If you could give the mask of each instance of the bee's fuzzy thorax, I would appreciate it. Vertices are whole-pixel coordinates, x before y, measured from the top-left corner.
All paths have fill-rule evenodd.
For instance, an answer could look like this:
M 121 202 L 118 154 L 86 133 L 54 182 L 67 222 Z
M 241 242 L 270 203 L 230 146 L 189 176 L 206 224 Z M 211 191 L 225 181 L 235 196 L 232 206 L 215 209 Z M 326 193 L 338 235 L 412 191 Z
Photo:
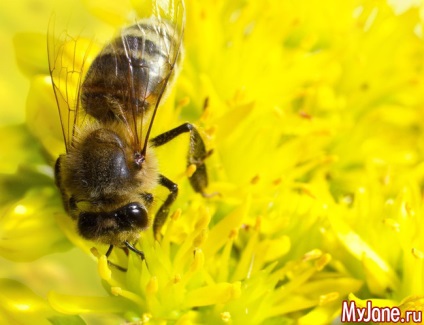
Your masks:
M 70 197 L 74 197 L 78 206 L 82 206 L 91 211 L 112 211 L 124 203 L 140 201 L 140 193 L 150 192 L 157 186 L 158 178 L 158 166 L 156 157 L 153 150 L 148 146 L 144 161 L 140 168 L 134 161 L 134 151 L 128 131 L 122 124 L 114 122 L 106 125 L 94 122 L 87 124 L 84 128 L 80 128 L 74 137 L 75 141 L 66 155 L 62 155 L 60 159 L 60 175 L 55 176 L 60 180 L 62 190 Z

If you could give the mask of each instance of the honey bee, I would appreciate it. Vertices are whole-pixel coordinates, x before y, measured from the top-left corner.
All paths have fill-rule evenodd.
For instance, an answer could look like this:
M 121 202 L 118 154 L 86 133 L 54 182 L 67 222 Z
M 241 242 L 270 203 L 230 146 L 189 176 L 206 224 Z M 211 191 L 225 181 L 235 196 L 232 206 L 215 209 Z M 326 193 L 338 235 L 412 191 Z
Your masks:
M 55 182 L 61 193 L 65 210 L 75 222 L 78 233 L 87 240 L 109 245 L 106 256 L 110 255 L 114 247 L 129 249 L 144 258 L 143 252 L 134 246 L 142 231 L 150 226 L 151 209 L 154 198 L 152 193 L 158 185 L 169 189 L 169 194 L 156 212 L 153 223 L 153 232 L 158 235 L 178 194 L 178 185 L 159 172 L 154 149 L 167 143 L 183 133 L 189 133 L 189 146 L 186 166 L 196 165 L 195 172 L 189 179 L 194 191 L 203 194 L 208 184 L 207 170 L 204 161 L 209 154 L 199 133 L 192 124 L 186 123 L 150 139 L 156 114 L 167 91 L 171 86 L 182 60 L 183 49 L 182 45 L 184 25 L 184 3 L 180 0 L 176 4 L 159 7 L 159 1 L 153 3 L 154 12 L 150 18 L 136 19 L 131 25 L 124 27 L 116 37 L 104 45 L 87 70 L 84 65 L 86 57 L 79 66 L 75 59 L 68 65 L 62 58 L 65 46 L 71 42 L 76 47 L 78 40 L 65 33 L 58 40 L 49 29 L 48 46 L 50 74 L 58 108 L 66 152 L 58 157 L 55 166 Z M 76 93 L 72 94 L 68 79 L 71 74 L 77 81 Z

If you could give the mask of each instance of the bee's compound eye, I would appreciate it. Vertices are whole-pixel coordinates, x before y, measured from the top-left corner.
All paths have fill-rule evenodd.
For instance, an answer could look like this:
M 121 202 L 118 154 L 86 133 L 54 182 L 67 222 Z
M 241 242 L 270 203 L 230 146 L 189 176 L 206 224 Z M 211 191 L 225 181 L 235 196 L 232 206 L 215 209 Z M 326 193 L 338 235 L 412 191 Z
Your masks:
M 82 212 L 79 214 L 78 221 L 78 230 L 81 236 L 87 239 L 94 239 L 99 236 L 97 235 L 102 232 L 101 230 L 101 226 L 102 214 L 95 213 L 91 212 Z
M 131 203 L 120 209 L 122 214 L 123 213 L 129 222 L 134 225 L 141 228 L 144 228 L 148 226 L 148 216 L 146 208 L 137 203 Z

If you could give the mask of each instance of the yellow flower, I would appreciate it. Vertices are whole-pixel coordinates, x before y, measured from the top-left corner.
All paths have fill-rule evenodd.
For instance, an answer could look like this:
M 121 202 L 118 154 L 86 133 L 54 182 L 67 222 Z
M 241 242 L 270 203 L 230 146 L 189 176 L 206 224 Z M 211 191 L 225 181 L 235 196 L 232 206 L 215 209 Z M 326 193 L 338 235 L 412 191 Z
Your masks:
M 206 200 L 189 187 L 184 161 L 187 145 L 183 139 L 157 151 L 161 171 L 179 184 L 180 192 L 159 241 L 155 239 L 151 230 L 143 232 L 137 246 L 143 250 L 147 260 L 143 261 L 136 255 L 115 250 L 108 260 L 129 269 L 126 273 L 109 266 L 105 246 L 85 241 L 76 233 L 73 221 L 62 209 L 51 166 L 64 148 L 46 61 L 39 49 L 45 49 L 45 35 L 28 33 L 15 36 L 18 64 L 31 81 L 26 114 L 26 126 L 6 127 L 0 130 L 1 137 L 11 139 L 2 143 L 1 156 L 6 152 L 22 166 L 17 172 L 12 163 L 3 163 L 0 184 L 0 255 L 14 261 L 27 261 L 76 246 L 97 263 L 98 276 L 106 292 L 97 289 L 86 295 L 81 288 L 53 289 L 46 297 L 37 297 L 27 288 L 8 279 L 0 283 L 0 291 L 9 288 L 2 296 L 1 315 L 6 320 L 16 319 L 28 324 L 54 317 L 57 324 L 68 322 L 67 314 L 83 316 L 72 321 L 113 319 L 132 322 L 159 324 L 279 324 L 283 323 L 327 324 L 339 317 L 343 300 L 350 299 L 361 305 L 370 298 L 379 306 L 400 306 L 401 310 L 422 310 L 424 291 L 423 140 L 423 76 L 422 7 L 412 2 L 409 7 L 396 1 L 310 1 L 306 2 L 272 1 L 208 1 L 186 0 L 185 63 L 171 94 L 159 109 L 153 132 L 157 135 L 189 119 L 197 125 L 213 153 L 207 161 L 211 182 L 208 191 L 220 194 Z M 101 39 L 107 39 L 126 19 L 131 7 L 143 12 L 145 2 L 134 2 L 85 1 L 77 26 L 69 25 L 68 33 L 86 26 Z M 81 35 L 77 52 L 65 52 L 75 59 L 84 57 L 83 47 L 90 42 Z M 21 317 L 25 303 L 43 308 L 31 308 L 30 318 Z M 82 255 L 72 256 L 72 265 L 84 263 Z M 22 295 L 18 299 L 10 294 L 12 286 Z M 59 7 L 57 17 L 66 16 L 66 9 Z

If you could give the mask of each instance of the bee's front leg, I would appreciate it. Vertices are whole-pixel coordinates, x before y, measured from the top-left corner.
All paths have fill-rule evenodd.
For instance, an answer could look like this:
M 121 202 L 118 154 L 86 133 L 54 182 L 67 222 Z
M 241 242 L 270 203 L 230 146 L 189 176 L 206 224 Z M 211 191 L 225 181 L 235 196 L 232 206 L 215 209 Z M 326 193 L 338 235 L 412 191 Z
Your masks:
M 116 264 L 112 262 L 109 259 L 107 261 L 108 265 L 114 267 L 120 271 L 125 272 L 127 271 L 127 269 Z M 110 245 L 106 253 L 105 254 L 108 259 L 109 257 L 114 247 L 114 245 Z

